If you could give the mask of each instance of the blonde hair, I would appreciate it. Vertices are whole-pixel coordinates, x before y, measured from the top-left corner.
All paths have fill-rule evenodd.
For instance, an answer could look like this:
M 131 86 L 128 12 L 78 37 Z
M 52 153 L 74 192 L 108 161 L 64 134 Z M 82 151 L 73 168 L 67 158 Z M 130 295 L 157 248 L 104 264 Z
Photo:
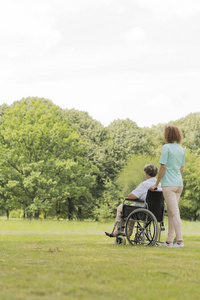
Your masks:
M 167 125 L 166 124 L 164 134 L 164 138 L 167 143 L 171 143 L 176 142 L 179 144 L 182 142 L 183 136 L 181 131 L 177 126 L 173 125 L 169 125 L 171 124 Z
M 150 164 L 145 165 L 144 170 L 150 177 L 155 177 L 157 175 L 158 171 L 158 167 L 153 164 L 152 164 L 148 163 Z

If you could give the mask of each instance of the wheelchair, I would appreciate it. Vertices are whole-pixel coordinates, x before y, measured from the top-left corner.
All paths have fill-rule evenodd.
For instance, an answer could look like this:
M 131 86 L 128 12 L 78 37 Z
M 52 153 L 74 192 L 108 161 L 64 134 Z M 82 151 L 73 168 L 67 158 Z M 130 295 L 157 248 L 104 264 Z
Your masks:
M 162 191 L 154 191 L 148 190 L 146 201 L 139 199 L 134 200 L 127 198 L 124 199 L 123 204 L 121 220 L 116 222 L 113 229 L 117 227 L 117 233 L 115 241 L 116 244 L 125 245 L 127 239 L 130 245 L 134 246 L 135 245 L 154 246 L 164 242 L 161 242 L 161 232 L 165 230 L 164 224 L 164 220 L 165 206 L 164 199 Z M 135 202 L 135 206 L 129 204 L 131 201 Z M 139 206 L 138 203 L 143 203 L 144 207 Z

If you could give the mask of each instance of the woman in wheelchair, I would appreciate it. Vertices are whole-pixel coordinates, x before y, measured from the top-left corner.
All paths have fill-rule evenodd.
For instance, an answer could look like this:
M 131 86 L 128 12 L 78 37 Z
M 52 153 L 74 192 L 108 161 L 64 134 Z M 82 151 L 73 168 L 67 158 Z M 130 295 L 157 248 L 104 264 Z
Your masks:
M 155 185 L 157 180 L 156 176 L 158 172 L 158 168 L 153 164 L 146 164 L 144 168 L 144 172 L 146 180 L 140 183 L 137 188 L 132 191 L 128 196 L 128 198 L 133 200 L 140 199 L 140 203 L 137 203 L 137 207 L 145 207 L 145 202 L 147 194 L 148 191 L 151 186 Z M 119 222 L 120 222 L 124 223 L 122 224 L 124 227 L 125 222 L 122 218 L 122 214 L 123 204 L 120 204 L 117 209 L 117 212 L 113 230 L 112 232 L 105 232 L 106 235 L 110 237 L 116 237 L 118 233 L 118 229 L 117 227 Z M 131 236 L 132 227 L 130 221 L 130 225 L 128 229 L 128 230 Z M 158 183 L 157 189 L 161 189 L 161 185 L 159 184 Z M 135 203 L 131 204 L 135 206 Z M 125 234 L 126 233 L 122 234 L 125 235 Z

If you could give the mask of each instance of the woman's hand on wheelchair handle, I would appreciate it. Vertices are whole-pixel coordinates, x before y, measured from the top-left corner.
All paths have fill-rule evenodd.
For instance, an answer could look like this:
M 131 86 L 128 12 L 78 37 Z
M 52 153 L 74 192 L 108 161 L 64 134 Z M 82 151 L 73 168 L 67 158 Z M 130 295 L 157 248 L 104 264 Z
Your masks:
M 157 190 L 157 185 L 154 185 L 149 188 L 152 192 L 153 191 Z

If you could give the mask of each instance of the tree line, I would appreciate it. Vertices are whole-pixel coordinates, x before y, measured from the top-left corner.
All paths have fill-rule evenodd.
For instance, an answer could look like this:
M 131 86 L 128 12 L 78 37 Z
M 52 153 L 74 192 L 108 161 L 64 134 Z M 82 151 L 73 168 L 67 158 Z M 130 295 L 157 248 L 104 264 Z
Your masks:
M 117 205 L 122 202 L 123 198 L 144 179 L 143 172 L 144 165 L 150 162 L 158 165 L 161 148 L 164 143 L 163 138 L 164 124 L 160 124 L 151 128 L 141 128 L 134 122 L 129 119 L 113 121 L 109 126 L 105 127 L 99 122 L 95 120 L 86 112 L 70 109 L 62 109 L 46 99 L 33 97 L 20 100 L 9 106 L 4 104 L 0 106 L 0 212 L 8 217 L 14 215 L 26 218 L 47 218 L 87 219 L 104 220 L 115 216 Z M 186 165 L 183 175 L 185 189 L 180 201 L 181 216 L 186 219 L 195 220 L 200 220 L 200 186 L 199 182 L 200 162 L 200 113 L 194 113 L 173 123 L 181 128 L 184 137 L 183 146 L 186 151 Z

